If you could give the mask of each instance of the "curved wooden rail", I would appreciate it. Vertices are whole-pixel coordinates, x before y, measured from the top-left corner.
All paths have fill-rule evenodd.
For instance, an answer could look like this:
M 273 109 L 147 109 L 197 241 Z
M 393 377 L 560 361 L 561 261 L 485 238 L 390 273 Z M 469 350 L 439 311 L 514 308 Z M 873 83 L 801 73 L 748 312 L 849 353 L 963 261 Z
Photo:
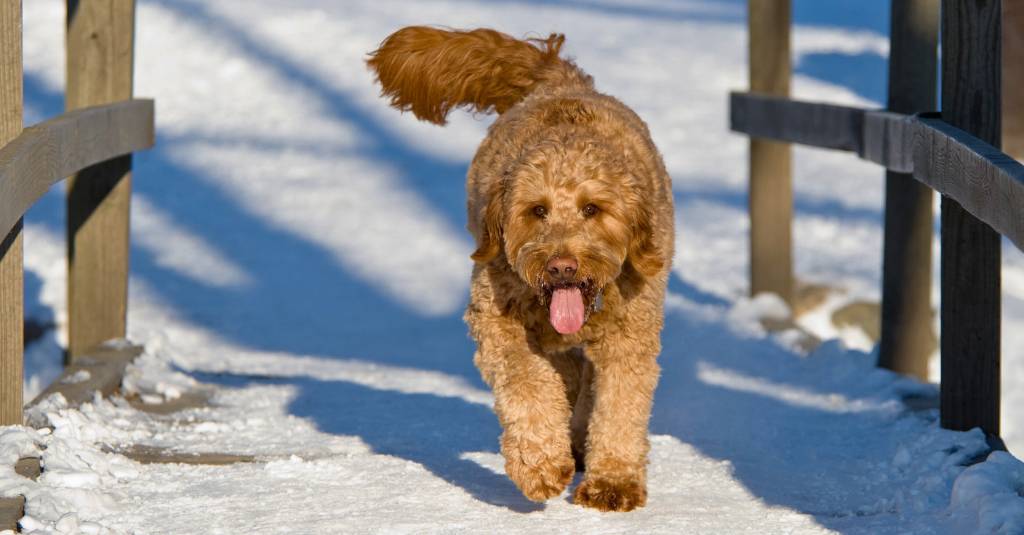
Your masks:
M 912 174 L 915 179 L 960 203 L 968 212 L 1008 238 L 1020 249 L 1024 247 L 1024 165 L 977 137 L 943 122 L 937 113 L 910 115 L 821 103 L 798 101 L 764 95 L 736 92 L 731 94 L 730 129 L 752 136 L 816 147 L 849 151 L 893 171 Z
M 913 147 L 913 177 L 939 192 L 955 200 L 967 211 L 1013 242 L 1020 250 L 1024 251 L 1024 166 L 998 149 L 978 138 L 941 120 L 937 116 L 921 115 L 917 117 Z
M 85 168 L 121 155 L 152 147 L 155 141 L 154 122 L 154 102 L 150 99 L 136 99 L 71 111 L 52 119 L 26 129 L 15 139 L 0 149 L 0 236 L 6 235 L 24 214 L 52 185 Z

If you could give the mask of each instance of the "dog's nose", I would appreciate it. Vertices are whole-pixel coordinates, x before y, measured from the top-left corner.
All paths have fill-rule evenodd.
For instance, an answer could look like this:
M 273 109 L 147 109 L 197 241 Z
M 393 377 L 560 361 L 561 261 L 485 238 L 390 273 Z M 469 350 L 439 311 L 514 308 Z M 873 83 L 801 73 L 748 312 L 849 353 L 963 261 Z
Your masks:
M 551 259 L 546 265 L 546 269 L 553 282 L 565 282 L 573 279 L 578 268 L 577 262 L 574 258 L 558 256 Z

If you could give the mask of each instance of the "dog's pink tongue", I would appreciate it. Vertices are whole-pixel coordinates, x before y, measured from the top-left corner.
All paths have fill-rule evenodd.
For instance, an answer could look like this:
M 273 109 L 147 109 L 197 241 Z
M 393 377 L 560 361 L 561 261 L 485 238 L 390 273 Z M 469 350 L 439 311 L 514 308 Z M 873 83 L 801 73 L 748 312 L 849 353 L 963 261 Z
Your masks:
M 553 327 L 561 334 L 571 334 L 580 330 L 584 322 L 584 307 L 582 294 L 579 288 L 563 288 L 554 290 L 551 300 L 550 309 L 550 321 Z

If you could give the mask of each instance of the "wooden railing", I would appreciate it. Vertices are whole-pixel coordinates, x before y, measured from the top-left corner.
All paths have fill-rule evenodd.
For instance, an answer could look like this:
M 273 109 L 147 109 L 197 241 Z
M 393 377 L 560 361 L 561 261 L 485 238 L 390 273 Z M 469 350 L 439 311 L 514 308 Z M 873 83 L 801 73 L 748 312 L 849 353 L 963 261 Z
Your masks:
M 999 438 L 1000 289 L 1000 233 L 1024 251 L 1024 166 L 995 147 L 1000 143 L 1000 1 L 990 0 L 967 3 L 956 0 L 943 0 L 941 28 L 943 54 L 942 113 L 926 113 L 933 102 L 939 0 L 893 1 L 890 70 L 890 112 L 790 100 L 784 95 L 733 93 L 730 101 L 732 129 L 772 143 L 791 143 L 849 151 L 885 167 L 888 173 L 883 294 L 881 365 L 922 376 L 927 355 L 914 345 L 900 342 L 921 335 L 915 330 L 931 327 L 919 318 L 931 318 L 926 289 L 930 285 L 931 197 L 920 195 L 920 187 L 942 193 L 941 369 L 940 404 L 942 426 L 953 429 L 982 428 L 990 437 Z M 788 50 L 788 44 L 753 41 L 766 30 L 753 31 L 763 20 L 788 21 L 788 15 L 752 19 L 766 11 L 790 9 L 788 1 L 750 0 L 751 50 L 771 45 Z M 765 171 L 751 146 L 751 188 Z M 751 195 L 752 226 L 758 224 L 754 212 L 764 207 Z M 771 243 L 752 244 L 752 254 L 773 248 Z M 899 294 L 916 287 L 914 300 Z
M 154 101 L 131 99 L 134 28 L 134 0 L 68 0 L 67 48 L 68 64 L 67 113 L 23 130 L 22 0 L 0 0 L 0 236 L 5 236 L 0 247 L 0 425 L 23 424 L 23 289 L 22 216 L 52 185 L 71 175 L 68 196 L 68 256 L 69 356 L 71 360 L 93 346 L 113 338 L 124 338 L 128 265 L 128 215 L 130 195 L 131 153 L 154 145 Z
M 956 201 L 975 217 L 984 222 L 1024 250 L 1024 219 L 1020 211 L 1024 206 L 1024 165 L 981 140 L 944 122 L 938 113 L 907 115 L 884 111 L 777 98 L 749 93 L 734 92 L 730 96 L 730 129 L 752 136 L 808 146 L 853 152 L 862 158 L 899 173 L 909 173 L 920 182 Z

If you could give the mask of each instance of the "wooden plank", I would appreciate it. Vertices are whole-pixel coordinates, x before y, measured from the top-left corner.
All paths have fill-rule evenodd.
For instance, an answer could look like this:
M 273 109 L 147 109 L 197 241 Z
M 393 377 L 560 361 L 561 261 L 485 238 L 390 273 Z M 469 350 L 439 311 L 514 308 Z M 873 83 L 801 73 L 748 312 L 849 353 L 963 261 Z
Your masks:
M 111 449 L 110 451 L 127 457 L 143 464 L 173 464 L 206 465 L 220 466 L 241 463 L 248 463 L 257 462 L 253 455 L 210 452 L 180 452 L 158 447 L 137 444 L 124 447 Z
M 69 406 L 75 407 L 93 400 L 95 391 L 106 397 L 111 395 L 120 387 L 126 366 L 143 352 L 143 347 L 130 344 L 121 346 L 100 346 L 82 352 L 73 362 L 68 364 L 60 377 L 51 384 L 32 401 L 30 406 L 37 404 L 54 393 L 60 393 L 67 401 Z M 40 422 L 29 422 L 37 426 Z
M 0 425 L 21 425 L 23 421 L 22 407 L 24 403 L 23 398 L 23 291 L 22 224 L 20 218 L 14 227 L 0 244 Z
M 879 366 L 928 381 L 928 360 L 936 345 L 932 324 L 931 281 L 933 223 L 932 192 L 928 186 L 914 180 L 906 173 L 887 170 L 883 256 L 881 335 L 879 350 Z M 939 0 L 905 0 L 891 2 L 888 109 L 895 112 L 910 113 L 935 109 L 936 101 L 937 44 L 939 21 Z M 894 138 L 907 139 L 906 133 L 911 127 L 908 120 L 895 123 L 904 131 L 875 131 L 866 126 L 863 134 L 865 140 L 879 143 L 883 151 L 888 147 L 905 147 L 905 143 L 891 143 Z M 901 150 L 905 160 L 911 160 L 909 150 Z M 875 152 L 874 147 L 864 152 Z
M 734 93 L 730 94 L 730 125 L 732 130 L 743 132 L 753 137 L 824 148 L 862 153 L 864 109 L 831 104 L 791 100 L 787 98 L 753 93 Z
M 15 465 L 15 473 L 23 477 L 34 480 L 38 478 L 41 473 L 41 467 L 40 458 L 36 457 L 26 457 L 18 460 Z
M 918 117 L 914 138 L 914 177 L 955 202 L 972 216 L 1011 240 L 1019 249 L 1024 250 L 1024 219 L 1020 214 L 1024 213 L 1024 165 L 984 141 L 933 116 Z
M 1002 88 L 1003 108 L 1002 113 L 1003 121 L 1002 150 L 1019 161 L 1024 161 L 1024 91 L 1020 91 L 1024 84 L 1024 1 L 1003 1 L 1002 42 L 1003 53 L 1002 64 L 1003 73 Z
M 18 531 L 18 522 L 24 516 L 25 498 L 22 496 L 7 498 L 0 498 L 0 531 L 9 530 L 14 531 Z M 40 458 L 25 458 L 19 460 L 15 465 L 15 472 L 23 477 L 35 480 L 40 474 Z
M 732 130 L 760 138 L 822 148 L 855 152 L 863 158 L 900 172 L 909 172 L 912 168 L 912 151 L 913 117 L 904 114 L 824 103 L 801 101 L 750 93 L 734 92 L 730 94 L 730 126 Z
M 941 351 L 940 418 L 943 428 L 963 430 L 979 427 L 989 435 L 998 436 L 1000 415 L 1000 289 L 1001 248 L 1000 237 L 994 230 L 966 211 L 988 203 L 991 209 L 1002 204 L 992 197 L 992 176 L 977 165 L 978 159 L 959 160 L 952 158 L 963 153 L 951 151 L 938 154 L 948 156 L 933 163 L 935 174 L 918 173 L 917 143 L 915 149 L 915 176 L 928 176 L 953 187 L 965 181 L 948 180 L 957 175 L 968 177 L 973 187 L 963 191 L 959 203 L 946 188 L 942 201 L 941 290 Z M 950 125 L 962 129 L 995 146 L 1000 143 L 1001 37 L 1001 8 L 999 0 L 942 0 L 942 117 Z M 1021 218 L 1020 211 L 1001 214 Z M 932 125 L 936 131 L 949 127 Z
M 888 170 L 900 174 L 909 174 L 913 169 L 913 137 L 915 126 L 915 118 L 906 114 L 884 111 L 866 110 L 864 114 L 861 151 L 858 155 L 867 160 L 881 165 Z
M 0 147 L 14 138 L 22 131 L 23 94 L 22 43 L 22 25 L 21 2 L 16 0 L 1 0 L 0 5 Z
M 1024 209 L 1020 164 L 991 145 L 942 121 L 936 114 L 903 115 L 898 113 L 839 107 L 828 104 L 794 101 L 735 92 L 732 96 L 733 130 L 811 146 L 861 151 L 861 156 L 900 174 L 908 174 L 939 192 L 955 199 L 976 217 L 989 224 L 1024 250 L 1024 219 L 1018 216 Z M 823 116 L 830 115 L 835 121 L 818 121 L 821 135 L 815 137 L 813 129 L 803 125 L 792 130 L 786 125 L 799 123 L 803 115 Z M 862 130 L 855 135 L 863 140 L 859 143 L 834 141 L 841 138 L 836 132 L 855 130 L 857 123 Z M 918 198 L 917 205 L 923 207 L 926 201 Z M 844 136 L 848 140 L 855 136 Z
M 68 266 L 69 356 L 72 360 L 84 350 L 109 339 L 125 337 L 126 328 L 127 292 L 129 241 L 129 214 L 131 187 L 131 156 L 123 156 L 114 160 L 88 168 L 69 180 L 68 201 Z M 130 99 L 132 94 L 135 0 L 68 0 L 67 49 L 67 82 L 66 105 L 69 110 Z
M 151 147 L 154 143 L 154 104 L 152 100 L 133 100 L 73 111 L 26 129 L 15 139 L 0 149 L 0 232 L 7 232 L 37 199 L 54 184 L 71 174 L 109 159 Z
M 18 522 L 24 515 L 25 498 L 21 496 L 17 496 L 12 498 L 0 498 L 0 531 L 8 530 L 18 532 Z
M 0 232 L 3 237 L 0 241 L 0 425 L 22 424 L 23 398 L 23 289 L 22 226 L 20 216 Z M 22 130 L 23 91 L 22 52 L 22 17 L 20 0 L 0 0 L 0 147 L 15 138 Z M 0 189 L 0 199 L 4 199 L 4 193 Z
M 765 291 L 776 293 L 788 303 L 792 303 L 794 290 L 792 239 L 792 197 L 791 150 L 790 145 L 762 139 L 750 138 L 750 190 L 749 205 L 751 232 L 750 243 L 751 296 Z M 791 12 L 790 0 L 749 0 L 748 9 L 750 90 L 755 92 L 784 97 L 789 95 L 791 68 L 790 40 Z

